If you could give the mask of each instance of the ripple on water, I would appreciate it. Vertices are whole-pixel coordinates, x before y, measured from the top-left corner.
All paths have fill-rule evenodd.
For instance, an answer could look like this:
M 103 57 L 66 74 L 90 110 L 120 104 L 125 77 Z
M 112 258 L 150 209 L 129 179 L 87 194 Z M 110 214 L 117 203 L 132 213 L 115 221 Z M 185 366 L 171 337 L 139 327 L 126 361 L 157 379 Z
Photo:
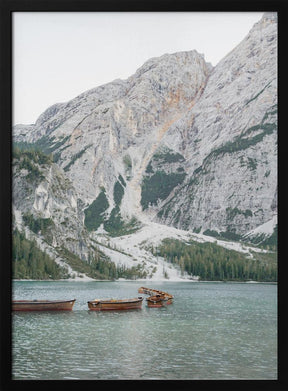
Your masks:
M 70 313 L 13 313 L 13 378 L 21 379 L 151 379 L 277 379 L 277 286 L 261 284 L 215 284 L 167 283 L 164 290 L 172 293 L 175 297 L 174 304 L 163 308 L 156 309 L 147 308 L 144 301 L 141 311 L 97 312 L 88 311 L 87 300 L 97 297 L 116 297 L 121 291 L 121 296 L 134 297 L 140 284 L 134 283 L 95 283 L 73 282 L 57 283 L 26 282 L 14 284 L 14 296 L 20 299 L 36 297 L 37 292 L 41 298 L 76 297 L 75 309 Z

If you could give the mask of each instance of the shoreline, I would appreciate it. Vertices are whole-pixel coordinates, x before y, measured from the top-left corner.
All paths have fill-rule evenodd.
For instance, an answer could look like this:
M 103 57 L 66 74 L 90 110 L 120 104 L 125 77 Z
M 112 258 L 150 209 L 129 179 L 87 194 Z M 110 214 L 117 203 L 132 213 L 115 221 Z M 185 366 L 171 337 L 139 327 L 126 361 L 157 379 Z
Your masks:
M 12 283 L 15 282 L 112 282 L 110 283 L 117 282 L 132 282 L 137 283 L 135 282 L 160 283 L 179 283 L 183 282 L 200 283 L 221 283 L 250 284 L 269 284 L 278 285 L 278 281 L 251 281 L 253 280 L 245 281 L 234 281 L 232 280 L 228 281 L 214 280 L 216 281 L 196 280 L 191 280 L 187 279 L 179 280 L 153 280 L 139 279 L 135 280 L 127 279 L 108 280 L 86 279 L 68 279 L 50 280 L 52 279 L 44 280 L 22 279 L 11 279 Z

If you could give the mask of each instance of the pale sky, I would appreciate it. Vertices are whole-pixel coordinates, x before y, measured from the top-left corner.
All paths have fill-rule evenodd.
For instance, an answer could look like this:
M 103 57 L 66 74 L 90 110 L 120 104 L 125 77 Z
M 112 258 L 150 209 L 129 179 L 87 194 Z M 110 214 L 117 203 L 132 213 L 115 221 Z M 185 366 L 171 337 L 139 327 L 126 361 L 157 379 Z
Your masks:
M 180 51 L 196 50 L 205 56 L 205 60 L 214 66 L 244 38 L 255 23 L 261 19 L 264 12 L 101 12 L 13 12 L 13 124 L 34 124 L 42 112 L 55 103 L 66 102 L 85 91 L 117 79 L 127 79 L 146 61 L 152 57 L 158 57 L 166 53 L 174 53 Z

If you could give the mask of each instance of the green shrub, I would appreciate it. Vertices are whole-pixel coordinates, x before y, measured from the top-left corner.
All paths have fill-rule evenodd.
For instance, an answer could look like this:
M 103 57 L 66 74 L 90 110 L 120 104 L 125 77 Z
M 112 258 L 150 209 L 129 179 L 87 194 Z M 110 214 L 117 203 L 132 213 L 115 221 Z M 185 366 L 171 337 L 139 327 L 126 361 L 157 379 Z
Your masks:
M 176 186 L 182 183 L 185 179 L 186 173 L 175 173 L 167 174 L 162 171 L 158 171 L 150 177 L 144 178 L 141 188 L 141 204 L 144 209 L 148 208 L 149 204 L 157 204 L 158 199 L 164 200 Z
M 80 158 L 92 144 L 90 144 L 73 156 L 72 157 L 70 161 L 64 168 L 65 173 L 67 171 L 68 171 L 69 168 L 74 164 L 77 159 L 81 159 Z
M 27 225 L 30 229 L 30 230 L 37 234 L 41 231 L 42 236 L 43 235 L 47 234 L 47 232 L 53 228 L 55 224 L 51 218 L 35 218 L 32 214 L 28 213 L 23 214 L 23 220 L 26 226 Z
M 58 249 L 59 254 L 63 257 L 64 261 L 70 265 L 74 271 L 85 274 L 92 278 L 97 279 L 114 279 L 116 276 L 116 265 L 102 252 L 97 248 L 91 248 L 89 253 L 89 257 L 88 261 L 84 261 L 77 255 L 73 253 L 63 246 Z
M 237 214 L 244 215 L 245 218 L 250 217 L 254 216 L 253 215 L 252 211 L 248 209 L 244 210 L 239 210 L 241 209 L 228 207 L 226 209 L 226 215 L 228 220 L 230 221 L 234 219 Z
M 266 84 L 265 86 L 262 90 L 249 100 L 246 102 L 246 106 L 247 105 L 251 102 L 258 98 L 259 95 L 263 93 L 266 88 L 269 87 L 270 83 L 271 85 L 271 80 L 268 84 L 267 82 L 267 86 Z
M 53 161 L 52 155 L 47 155 L 38 150 L 29 149 L 27 150 L 22 150 L 21 148 L 14 146 L 13 151 L 13 157 L 14 159 L 13 164 L 20 169 L 26 169 L 28 172 L 26 179 L 30 182 L 34 182 L 37 184 L 46 178 L 41 171 L 41 165 L 51 165 Z
M 104 221 L 104 214 L 107 209 L 108 209 L 109 205 L 107 198 L 106 199 L 105 189 L 102 189 L 100 193 L 97 198 L 93 201 L 89 207 L 85 209 L 84 213 L 85 215 L 84 223 L 86 227 L 89 231 L 96 230 L 97 230 Z
M 124 189 L 122 184 L 118 181 L 116 183 L 115 181 L 113 193 L 114 201 L 117 206 L 120 205 L 121 202 L 124 194 Z
M 119 206 L 116 206 L 111 212 L 109 219 L 108 219 L 104 221 L 104 229 L 112 236 L 118 236 L 127 235 L 135 232 L 140 228 L 140 224 L 138 220 L 134 217 L 132 217 L 127 223 L 123 220 L 121 215 Z
M 167 163 L 184 162 L 185 160 L 185 159 L 180 153 L 174 152 L 171 150 L 166 150 L 168 151 L 159 152 L 154 154 L 153 156 L 153 160 L 157 161 L 161 161 L 161 163 Z

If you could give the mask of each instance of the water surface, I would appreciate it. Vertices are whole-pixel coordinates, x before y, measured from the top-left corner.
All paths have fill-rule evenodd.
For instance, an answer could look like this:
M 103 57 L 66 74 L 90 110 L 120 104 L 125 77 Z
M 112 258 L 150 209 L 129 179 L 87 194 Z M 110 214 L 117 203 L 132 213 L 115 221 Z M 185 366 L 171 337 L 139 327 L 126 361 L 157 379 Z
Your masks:
M 186 380 L 199 379 L 203 380 L 218 379 L 277 379 L 277 285 L 269 284 L 169 282 L 162 283 L 116 282 L 48 282 L 14 281 L 13 286 L 13 297 L 19 299 L 77 299 L 72 312 L 13 313 L 12 336 L 12 363 L 14 379 L 41 379 L 57 380 L 64 379 L 106 380 L 136 379 Z M 130 298 L 139 296 L 137 289 L 143 285 L 167 291 L 175 296 L 173 304 L 163 308 L 148 308 L 144 300 L 142 310 L 125 311 L 93 312 L 88 310 L 87 301 L 96 298 Z

